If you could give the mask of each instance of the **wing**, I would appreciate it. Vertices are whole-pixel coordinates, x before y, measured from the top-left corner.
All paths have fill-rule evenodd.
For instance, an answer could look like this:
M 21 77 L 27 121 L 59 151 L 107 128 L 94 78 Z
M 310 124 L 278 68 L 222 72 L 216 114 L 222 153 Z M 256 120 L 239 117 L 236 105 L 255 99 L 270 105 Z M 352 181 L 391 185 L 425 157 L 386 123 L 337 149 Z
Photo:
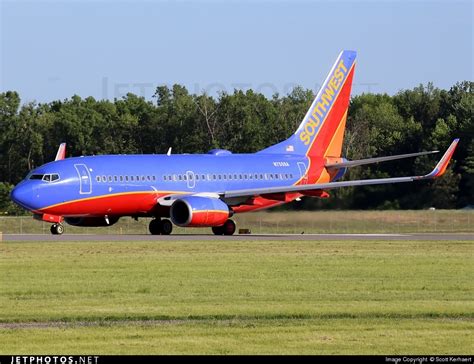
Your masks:
M 399 177 L 391 178 L 373 179 L 346 181 L 317 184 L 283 186 L 266 188 L 248 189 L 242 190 L 226 191 L 219 194 L 222 199 L 230 198 L 261 195 L 266 194 L 292 192 L 296 192 L 316 190 L 325 190 L 353 186 L 359 186 L 410 182 L 418 180 L 431 179 L 441 176 L 445 171 L 460 139 L 455 139 L 447 150 L 434 169 L 428 174 L 421 176 Z
M 345 161 L 338 163 L 334 163 L 326 164 L 325 167 L 329 169 L 334 169 L 354 167 L 357 166 L 377 163 L 395 160 L 407 158 L 417 157 L 419 156 L 437 153 L 440 151 L 428 151 L 426 152 L 413 153 L 407 154 L 390 156 L 373 158 L 363 159 L 359 160 Z

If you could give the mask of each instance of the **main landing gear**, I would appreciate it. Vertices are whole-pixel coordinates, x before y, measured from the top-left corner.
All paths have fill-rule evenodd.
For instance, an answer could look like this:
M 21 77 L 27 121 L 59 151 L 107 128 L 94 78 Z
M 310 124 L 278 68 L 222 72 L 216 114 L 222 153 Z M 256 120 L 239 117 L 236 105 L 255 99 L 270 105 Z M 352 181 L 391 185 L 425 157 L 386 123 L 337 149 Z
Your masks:
M 55 224 L 51 225 L 50 230 L 53 235 L 62 235 L 64 232 L 64 228 L 62 224 L 58 223 L 53 223 Z
M 228 219 L 222 226 L 212 227 L 212 230 L 215 235 L 232 235 L 235 233 L 236 229 L 236 225 L 234 221 L 230 219 Z
M 170 235 L 172 231 L 173 227 L 171 221 L 166 219 L 162 220 L 161 221 L 159 218 L 151 220 L 149 226 L 149 230 L 152 235 Z

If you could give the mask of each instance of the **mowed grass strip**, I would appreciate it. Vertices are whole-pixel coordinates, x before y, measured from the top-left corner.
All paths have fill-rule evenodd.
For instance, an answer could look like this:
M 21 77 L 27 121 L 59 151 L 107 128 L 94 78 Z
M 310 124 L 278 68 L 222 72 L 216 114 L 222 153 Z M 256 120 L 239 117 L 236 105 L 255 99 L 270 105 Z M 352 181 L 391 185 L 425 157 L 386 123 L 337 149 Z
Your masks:
M 246 228 L 255 233 L 263 234 L 270 233 L 385 233 L 406 233 L 441 232 L 474 233 L 474 210 L 423 210 L 349 211 L 328 210 L 324 211 L 270 211 L 236 214 L 233 218 L 237 224 L 238 228 Z M 65 224 L 66 234 L 149 234 L 148 226 L 151 219 L 147 218 L 141 218 L 137 221 L 127 217 L 123 217 L 114 226 L 100 227 L 76 227 Z M 0 230 L 5 234 L 16 234 L 35 233 L 50 234 L 50 223 L 36 221 L 30 215 L 20 217 L 0 217 Z M 211 234 L 211 229 L 182 228 L 174 226 L 173 234 Z
M 0 243 L 0 353 L 169 353 L 469 353 L 473 351 L 474 301 L 473 242 L 427 242 L 383 241 L 357 242 L 346 241 L 220 242 L 157 242 L 35 243 Z
M 235 320 L 221 320 L 158 323 L 126 324 L 121 323 L 93 326 L 75 326 L 59 328 L 27 329 L 0 329 L 2 353 L 39 354 L 145 354 L 383 354 L 416 354 L 420 355 L 472 353 L 473 348 L 472 339 L 473 324 L 464 320 L 412 319 L 322 319 L 296 320 Z

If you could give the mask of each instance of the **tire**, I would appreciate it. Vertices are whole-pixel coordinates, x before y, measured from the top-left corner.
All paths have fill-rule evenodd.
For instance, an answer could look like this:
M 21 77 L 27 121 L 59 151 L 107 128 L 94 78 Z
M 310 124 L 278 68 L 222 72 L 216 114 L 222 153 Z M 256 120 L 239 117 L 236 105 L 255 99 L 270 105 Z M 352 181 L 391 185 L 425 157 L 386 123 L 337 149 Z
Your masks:
M 159 219 L 154 219 L 150 221 L 149 226 L 149 230 L 152 235 L 160 235 L 161 233 L 161 220 Z
M 64 233 L 64 229 L 63 225 L 59 224 L 58 224 L 56 228 L 57 233 L 58 235 L 62 235 Z
M 50 230 L 53 235 L 62 235 L 64 232 L 64 227 L 60 224 L 54 223 L 56 224 L 51 225 L 51 226 Z
M 222 227 L 223 229 L 223 234 L 226 235 L 232 235 L 235 233 L 236 229 L 236 225 L 234 221 L 230 219 L 228 219 L 224 224 Z
M 173 227 L 173 226 L 170 220 L 164 219 L 166 220 L 162 220 L 160 226 L 161 226 L 160 230 L 162 235 L 170 235 L 172 231 Z
M 224 230 L 223 226 L 214 226 L 216 227 L 212 227 L 212 231 L 214 234 L 215 235 L 224 235 Z

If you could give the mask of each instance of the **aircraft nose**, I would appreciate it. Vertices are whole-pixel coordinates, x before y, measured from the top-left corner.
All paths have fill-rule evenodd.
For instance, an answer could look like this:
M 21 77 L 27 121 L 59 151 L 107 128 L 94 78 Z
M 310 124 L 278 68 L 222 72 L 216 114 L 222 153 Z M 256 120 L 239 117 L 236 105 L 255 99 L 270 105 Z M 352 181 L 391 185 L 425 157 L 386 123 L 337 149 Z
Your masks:
M 32 207 L 32 203 L 34 194 L 32 193 L 34 192 L 32 186 L 28 186 L 28 184 L 21 183 L 14 188 L 11 193 L 11 199 L 17 204 L 27 209 L 31 209 Z

